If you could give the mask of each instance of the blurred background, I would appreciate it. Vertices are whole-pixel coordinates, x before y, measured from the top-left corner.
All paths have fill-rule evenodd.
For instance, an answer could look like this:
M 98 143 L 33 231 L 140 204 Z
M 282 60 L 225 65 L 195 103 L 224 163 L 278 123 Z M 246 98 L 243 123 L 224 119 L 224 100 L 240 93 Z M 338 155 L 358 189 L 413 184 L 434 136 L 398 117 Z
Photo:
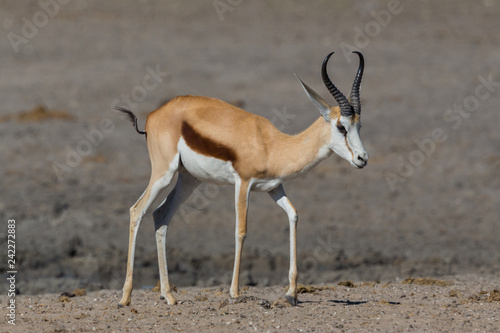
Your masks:
M 138 116 L 141 129 L 148 113 L 177 95 L 190 94 L 217 97 L 267 118 L 287 134 L 297 133 L 311 125 L 319 115 L 298 84 L 294 72 L 334 105 L 320 78 L 321 63 L 327 52 L 336 51 L 328 67 L 333 82 L 348 95 L 359 61 L 350 52 L 359 49 L 367 60 L 362 87 L 362 140 L 371 157 L 367 167 L 357 171 L 335 154 L 299 179 L 285 183 L 285 190 L 299 212 L 298 243 L 299 283 L 333 283 L 343 279 L 358 281 L 389 281 L 410 275 L 470 277 L 500 274 L 500 186 L 499 113 L 500 5 L 493 0 L 389 1 L 256 1 L 234 0 L 194 1 L 133 1 L 47 0 L 23 2 L 0 1 L 0 146 L 0 240 L 5 245 L 8 219 L 16 219 L 17 288 L 22 295 L 77 289 L 121 288 L 125 277 L 129 224 L 128 210 L 148 185 L 150 166 L 144 137 L 137 134 L 129 123 L 112 110 L 117 104 L 132 109 Z M 171 282 L 178 286 L 228 285 L 231 278 L 234 248 L 234 188 L 202 185 L 182 207 L 169 228 L 167 249 Z M 248 227 L 242 264 L 242 284 L 264 286 L 288 283 L 288 221 L 286 215 L 265 193 L 251 194 Z M 159 280 L 152 215 L 146 216 L 138 236 L 134 287 L 151 287 Z M 3 262 L 7 263 L 7 246 L 3 245 Z

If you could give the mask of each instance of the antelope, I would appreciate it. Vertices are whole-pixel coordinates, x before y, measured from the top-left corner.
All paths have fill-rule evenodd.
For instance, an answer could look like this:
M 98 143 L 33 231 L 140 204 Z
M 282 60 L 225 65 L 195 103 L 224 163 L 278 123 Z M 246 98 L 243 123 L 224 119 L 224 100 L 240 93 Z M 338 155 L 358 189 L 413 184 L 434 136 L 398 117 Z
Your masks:
M 115 107 L 119 111 L 124 112 L 138 133 L 145 135 L 152 168 L 149 184 L 144 193 L 130 209 L 130 227 L 128 256 L 126 277 L 119 306 L 127 306 L 131 304 L 134 258 L 137 233 L 144 216 L 157 197 L 168 187 L 177 172 L 178 178 L 173 189 L 153 213 L 161 287 L 161 299 L 166 299 L 169 306 L 177 303 L 172 294 L 168 276 L 166 252 L 166 237 L 168 227 L 177 209 L 202 182 L 235 185 L 235 254 L 230 296 L 234 298 L 240 296 L 239 285 L 240 263 L 243 245 L 247 232 L 247 210 L 250 191 L 267 192 L 276 203 L 286 212 L 289 221 L 290 241 L 289 287 L 285 297 L 292 305 L 297 305 L 297 261 L 296 238 L 298 216 L 296 210 L 285 193 L 282 183 L 307 172 L 334 152 L 348 161 L 353 167 L 361 169 L 367 165 L 368 155 L 360 139 L 360 120 L 361 106 L 359 93 L 364 67 L 364 58 L 360 52 L 354 51 L 359 57 L 359 65 L 349 98 L 337 89 L 327 74 L 327 63 L 334 52 L 327 55 L 322 63 L 321 74 L 324 83 L 339 106 L 331 106 L 314 91 L 297 77 L 302 87 L 321 115 L 309 128 L 296 135 L 288 135 L 280 131 L 267 119 L 245 111 L 215 98 L 196 96 L 178 96 L 148 115 L 144 131 L 139 130 L 135 114 L 125 108 Z

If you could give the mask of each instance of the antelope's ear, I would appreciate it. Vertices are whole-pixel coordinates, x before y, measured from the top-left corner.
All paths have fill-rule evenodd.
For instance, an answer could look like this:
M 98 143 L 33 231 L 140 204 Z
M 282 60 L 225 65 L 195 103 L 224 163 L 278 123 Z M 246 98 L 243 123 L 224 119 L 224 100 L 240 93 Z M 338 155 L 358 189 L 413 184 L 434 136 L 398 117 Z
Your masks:
M 302 86 L 307 95 L 313 103 L 318 109 L 325 120 L 325 121 L 329 122 L 330 120 L 330 107 L 324 99 L 311 88 L 302 81 L 298 76 L 294 74 Z

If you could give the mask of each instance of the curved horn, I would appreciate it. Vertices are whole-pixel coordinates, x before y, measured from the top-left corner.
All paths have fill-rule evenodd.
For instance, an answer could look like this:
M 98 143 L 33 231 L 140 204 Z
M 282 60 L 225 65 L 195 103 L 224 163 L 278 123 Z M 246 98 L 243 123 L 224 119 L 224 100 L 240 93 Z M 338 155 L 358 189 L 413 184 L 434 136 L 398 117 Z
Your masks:
M 322 78 L 325 85 L 337 102 L 340 107 L 341 111 L 341 115 L 351 117 L 354 111 L 352 107 L 347 99 L 335 86 L 330 79 L 327 73 L 327 65 L 329 58 L 335 53 L 332 52 L 326 56 L 323 62 L 321 72 Z
M 353 53 L 356 53 L 359 57 L 359 65 L 357 73 L 352 86 L 350 97 L 350 101 L 355 113 L 359 115 L 360 115 L 361 110 L 360 93 L 360 86 L 364 69 L 364 59 L 363 55 L 359 52 L 357 51 L 353 51 Z

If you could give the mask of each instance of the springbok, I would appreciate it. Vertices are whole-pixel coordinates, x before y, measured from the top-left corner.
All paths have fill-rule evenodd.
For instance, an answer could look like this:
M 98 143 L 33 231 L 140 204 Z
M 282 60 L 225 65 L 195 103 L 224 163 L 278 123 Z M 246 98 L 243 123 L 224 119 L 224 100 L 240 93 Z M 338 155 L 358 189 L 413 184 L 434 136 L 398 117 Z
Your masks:
M 249 191 L 267 191 L 271 197 L 288 214 L 290 233 L 290 250 L 289 287 L 285 297 L 293 305 L 297 305 L 297 259 L 296 248 L 297 212 L 285 193 L 282 182 L 303 174 L 334 152 L 348 161 L 354 168 L 363 168 L 367 164 L 368 156 L 359 136 L 361 107 L 359 93 L 364 66 L 364 58 L 360 52 L 354 51 L 359 57 L 359 66 L 352 88 L 349 101 L 332 83 L 327 73 L 327 63 L 333 52 L 327 55 L 323 62 L 321 72 L 324 83 L 339 105 L 333 107 L 297 77 L 307 95 L 322 114 L 309 128 L 296 135 L 288 135 L 281 132 L 268 120 L 214 98 L 195 96 L 178 96 L 148 115 L 144 132 L 138 129 L 137 118 L 131 111 L 118 107 L 119 111 L 126 113 L 138 133 L 146 135 L 152 170 L 149 184 L 144 193 L 130 209 L 130 227 L 127 269 L 120 306 L 127 306 L 131 303 L 134 257 L 137 233 L 144 215 L 158 196 L 166 189 L 177 171 L 179 176 L 176 185 L 166 198 L 153 213 L 155 226 L 161 288 L 161 298 L 167 300 L 168 304 L 176 304 L 176 300 L 172 295 L 168 277 L 166 253 L 166 235 L 169 224 L 176 211 L 201 182 L 234 185 L 236 218 L 234 267 L 230 292 L 231 297 L 239 297 L 239 272 L 243 244 L 247 231 L 247 215 Z

